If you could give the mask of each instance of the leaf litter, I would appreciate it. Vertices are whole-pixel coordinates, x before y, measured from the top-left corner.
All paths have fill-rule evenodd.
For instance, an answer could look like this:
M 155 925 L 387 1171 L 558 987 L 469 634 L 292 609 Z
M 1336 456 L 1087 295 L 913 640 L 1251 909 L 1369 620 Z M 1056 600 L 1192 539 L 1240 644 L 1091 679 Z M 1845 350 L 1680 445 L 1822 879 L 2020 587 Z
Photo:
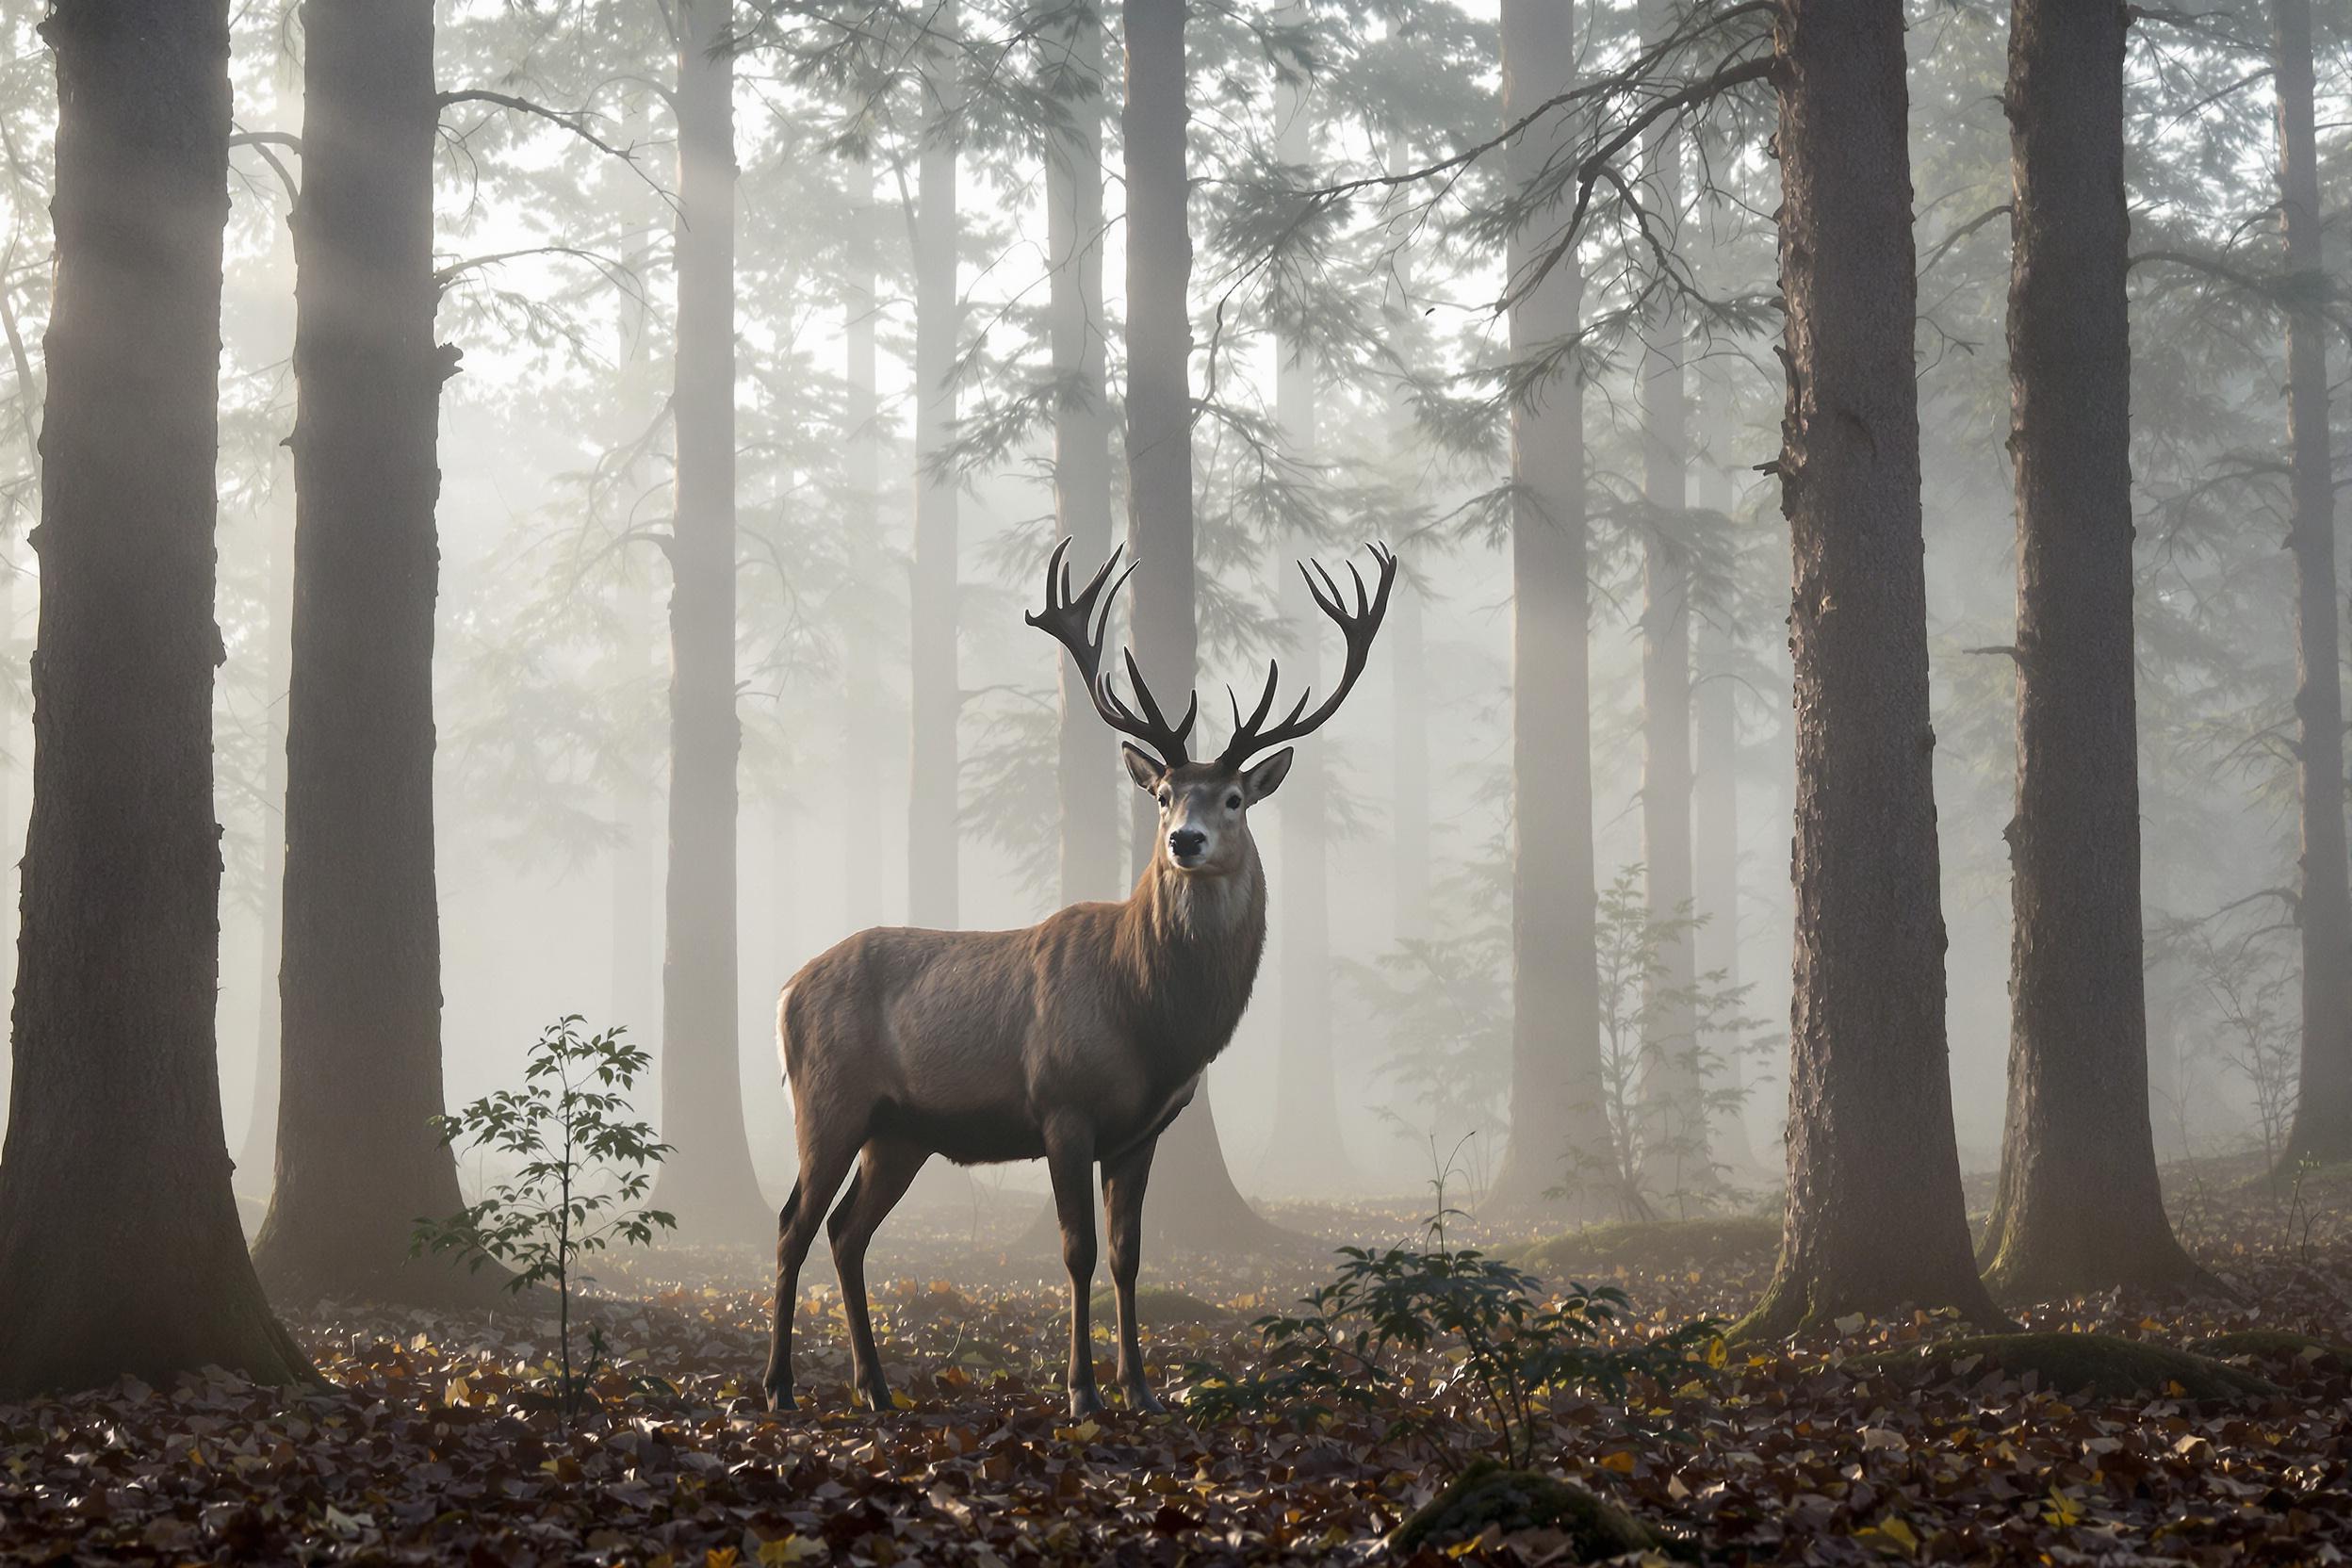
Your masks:
M 330 1306 L 287 1318 L 334 1386 L 294 1395 L 216 1372 L 0 1408 L 0 1561 L 748 1565 L 1315 1562 L 1546 1563 L 1576 1560 L 1570 1538 L 1548 1529 L 1502 1530 L 1393 1553 L 1384 1538 L 1482 1451 L 1477 1404 L 1432 1354 L 1405 1380 L 1420 1423 L 1409 1433 L 1370 1409 L 1213 1424 L 1118 1411 L 1072 1423 L 1059 1387 L 1065 1298 L 1048 1264 L 995 1252 L 944 1280 L 918 1276 L 877 1289 L 875 1308 L 897 1407 L 880 1415 L 852 1409 L 838 1295 L 808 1293 L 798 1347 L 804 1411 L 771 1418 L 758 1400 L 769 1307 L 751 1251 L 656 1254 L 589 1309 L 608 1349 L 589 1410 L 567 1423 L 552 1396 L 552 1326 L 521 1312 L 490 1316 Z M 2025 1312 L 2025 1329 L 2252 1349 L 2231 1361 L 2282 1393 L 2200 1402 L 2171 1394 L 2104 1399 L 1919 1348 L 1964 1330 L 1935 1313 L 1840 1324 L 1785 1344 L 1714 1346 L 1681 1382 L 1638 1378 L 1621 1407 L 1561 1392 L 1542 1406 L 1538 1469 L 1589 1490 L 1718 1562 L 2329 1563 L 2352 1547 L 2352 1384 L 2345 1359 L 2311 1347 L 2352 1345 L 2352 1237 L 2263 1241 L 2261 1212 L 2250 1200 L 2209 1202 L 2183 1231 L 2240 1298 L 2178 1306 L 2107 1296 Z M 1318 1276 L 1310 1257 L 1265 1261 L 1176 1260 L 1154 1280 L 1226 1310 L 1146 1328 L 1149 1356 L 1165 1393 L 1177 1366 L 1252 1366 L 1255 1316 L 1285 1307 Z M 1619 1331 L 1652 1337 L 1700 1315 L 1735 1317 L 1760 1288 L 1771 1256 L 1753 1250 L 1695 1266 L 1620 1267 L 1612 1280 L 1635 1303 Z M 942 1258 L 968 1238 L 926 1234 L 897 1220 L 894 1259 Z M 1410 1216 L 1365 1206 L 1346 1219 L 1404 1233 Z

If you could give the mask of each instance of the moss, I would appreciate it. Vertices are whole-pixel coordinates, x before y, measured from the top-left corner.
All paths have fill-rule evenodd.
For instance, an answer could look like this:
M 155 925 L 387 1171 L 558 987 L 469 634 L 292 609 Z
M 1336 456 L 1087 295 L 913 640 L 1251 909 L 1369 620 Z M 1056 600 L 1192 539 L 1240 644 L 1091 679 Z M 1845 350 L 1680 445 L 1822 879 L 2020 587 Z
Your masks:
M 2323 1372 L 2340 1374 L 2352 1370 L 2352 1347 L 2292 1331 L 2276 1330 L 2247 1330 L 2231 1331 L 2197 1342 L 2191 1348 L 2202 1355 L 2218 1359 L 2243 1358 L 2274 1363 L 2297 1362 Z
M 1510 1261 L 1529 1271 L 1551 1278 L 1594 1279 L 1619 1271 L 1661 1271 L 1770 1263 L 1781 1241 L 1782 1223 L 1778 1218 L 1741 1217 L 1721 1218 L 1606 1223 L 1557 1235 L 1509 1254 Z
M 1854 1358 L 1849 1364 L 1892 1371 L 1910 1365 L 1925 1365 L 1938 1377 L 1976 1376 L 1992 1369 L 2015 1378 L 2034 1377 L 2041 1387 L 2060 1394 L 2088 1391 L 2103 1399 L 2165 1395 L 2177 1386 L 2187 1398 L 2203 1399 L 2276 1396 L 2282 1391 L 2268 1380 L 2208 1357 L 2173 1348 L 2102 1334 L 2033 1332 L 1963 1337 L 1936 1341 L 1923 1348 Z
M 1136 1292 L 1137 1317 L 1145 1328 L 1189 1325 L 1220 1326 L 1232 1323 L 1237 1315 L 1232 1310 L 1182 1290 L 1166 1286 L 1142 1286 Z M 1111 1289 L 1107 1286 L 1097 1291 L 1091 1298 L 1091 1313 L 1098 1325 L 1115 1324 L 1115 1304 Z
M 1535 1529 L 1556 1530 L 1569 1538 L 1569 1556 L 1555 1560 L 1592 1561 L 1634 1552 L 1670 1551 L 1681 1556 L 1686 1547 L 1589 1490 L 1540 1473 L 1504 1468 L 1491 1459 L 1477 1460 L 1412 1516 L 1388 1538 L 1391 1548 L 1407 1553 L 1424 1545 L 1439 1546 L 1473 1538 L 1493 1527 L 1507 1532 Z

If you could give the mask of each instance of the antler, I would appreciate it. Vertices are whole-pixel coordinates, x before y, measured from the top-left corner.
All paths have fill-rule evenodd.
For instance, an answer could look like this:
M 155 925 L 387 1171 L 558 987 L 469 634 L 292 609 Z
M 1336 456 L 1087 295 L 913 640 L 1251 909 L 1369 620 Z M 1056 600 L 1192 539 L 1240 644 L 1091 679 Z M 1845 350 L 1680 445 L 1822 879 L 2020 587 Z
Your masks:
M 1168 727 L 1130 650 L 1122 650 L 1128 678 L 1135 693 L 1140 714 L 1119 698 L 1100 667 L 1109 603 L 1140 563 L 1131 564 L 1103 593 L 1125 547 L 1117 548 L 1082 592 L 1073 595 L 1065 557 L 1072 542 L 1065 537 L 1056 547 L 1047 565 L 1045 608 L 1023 616 L 1027 624 L 1047 631 L 1065 646 L 1086 685 L 1098 713 L 1111 728 L 1151 746 L 1168 769 L 1184 765 L 1189 760 L 1185 743 L 1199 713 L 1197 693 L 1179 726 Z M 1099 615 L 1096 609 L 1098 599 L 1104 600 Z
M 1235 732 L 1218 760 L 1224 765 L 1238 769 L 1256 754 L 1313 733 L 1336 711 L 1365 667 L 1372 643 L 1385 613 L 1397 568 L 1396 557 L 1377 542 L 1370 548 L 1380 568 L 1377 588 L 1370 596 L 1353 563 L 1348 565 L 1355 591 L 1355 610 L 1349 612 L 1334 578 L 1318 563 L 1301 563 L 1298 567 L 1318 608 L 1339 627 L 1346 643 L 1346 663 L 1336 689 L 1311 715 L 1304 712 L 1313 692 L 1303 693 L 1289 714 L 1270 729 L 1260 730 L 1273 707 L 1279 680 L 1279 662 L 1272 662 L 1262 697 L 1249 720 L 1242 720 L 1237 698 L 1233 698 Z

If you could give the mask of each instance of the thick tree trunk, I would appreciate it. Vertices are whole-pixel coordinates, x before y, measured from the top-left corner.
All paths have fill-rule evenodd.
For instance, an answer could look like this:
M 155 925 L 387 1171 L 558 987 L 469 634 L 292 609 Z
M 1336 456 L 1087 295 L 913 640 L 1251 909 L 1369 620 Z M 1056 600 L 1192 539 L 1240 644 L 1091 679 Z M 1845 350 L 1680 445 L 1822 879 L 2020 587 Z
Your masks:
M 1514 804 L 1512 975 L 1514 1004 L 1510 1139 L 1489 1201 L 1505 1207 L 1531 1205 L 1567 1180 L 1577 1158 L 1603 1158 L 1609 1136 L 1600 1101 L 1589 675 L 1589 609 L 1581 380 L 1571 376 L 1512 410 L 1512 769 Z M 1566 0 L 1503 0 L 1503 113 L 1506 123 L 1568 87 L 1577 66 L 1572 9 Z M 1582 281 L 1570 255 L 1511 310 L 1510 351 L 1521 359 L 1568 338 L 1578 330 Z M 1506 177 L 1522 187 L 1564 150 L 1565 128 L 1544 121 L 1511 145 Z M 1515 284 L 1555 237 L 1540 221 L 1511 238 L 1506 269 Z M 1559 1212 L 1601 1212 L 1608 1204 L 1581 1198 Z
M 1777 1333 L 1851 1312 L 1955 1305 L 1973 1319 L 1997 1318 L 1973 1267 L 1952 1120 L 1945 1016 L 1944 951 L 1932 757 L 1914 339 L 1916 294 L 1902 9 L 1872 0 L 1788 0 L 1776 25 L 1782 200 L 1779 235 L 1788 387 L 1779 471 L 1795 576 L 1789 619 L 1795 709 L 1794 948 L 1788 1202 L 1781 1259 L 1748 1331 Z
M 2289 542 L 2296 575 L 2298 754 L 2300 758 L 2303 1051 L 2296 1113 L 2282 1163 L 2290 1168 L 2308 1155 L 2328 1163 L 2352 1158 L 2352 869 L 2347 866 L 2344 740 L 2327 358 L 2328 324 L 2321 307 L 2324 257 L 2313 101 L 2311 0 L 2273 0 L 2282 220 L 2288 274 L 2313 285 L 2286 318 L 2293 513 Z
M 458 1259 L 409 1257 L 415 1222 L 462 1206 L 453 1156 L 428 1124 L 443 1109 L 439 927 L 434 863 L 433 658 L 437 576 L 437 405 L 457 355 L 434 341 L 432 178 L 437 120 L 431 0 L 313 0 L 304 7 L 304 184 L 293 216 L 297 278 L 294 577 L 286 730 L 281 1091 L 271 1205 L 254 1246 L 255 1268 L 278 1298 L 354 1297 L 441 1303 L 489 1298 L 502 1275 L 472 1273 Z
M 871 578 L 881 575 L 886 558 L 880 535 L 880 466 L 876 327 L 880 309 L 872 164 L 859 160 L 847 166 L 852 193 L 848 236 L 848 294 L 844 302 L 846 469 L 852 524 L 850 547 Z M 844 913 L 847 929 L 864 929 L 883 920 L 883 844 L 884 697 L 870 649 L 857 641 L 883 635 L 878 617 L 863 600 L 854 603 L 842 669 L 844 778 L 864 781 L 865 787 L 839 791 L 843 813 Z
M 670 613 L 672 752 L 662 999 L 662 1124 L 676 1151 L 661 1168 L 655 1204 L 674 1214 L 685 1240 L 756 1240 L 774 1229 L 750 1161 L 741 1094 L 737 1008 L 738 946 L 737 858 L 741 731 L 736 703 L 734 224 L 736 202 L 731 56 L 710 52 L 729 27 L 728 0 L 679 0 L 676 104 L 678 141 L 678 303 L 674 408 L 677 459 Z
M 1076 8 L 1050 46 L 1073 124 L 1047 152 L 1049 248 L 1053 268 L 1048 328 L 1055 383 L 1054 494 L 1058 531 L 1072 541 L 1071 560 L 1100 562 L 1112 547 L 1111 422 L 1105 382 L 1107 338 L 1103 303 L 1102 83 L 1105 59 L 1101 19 L 1090 8 Z M 1122 897 L 1117 811 L 1127 781 L 1118 759 L 1117 738 L 1104 729 L 1073 662 L 1056 656 L 1060 707 L 1057 768 L 1059 886 L 1062 904 Z
M 248 1127 L 236 1164 L 242 1191 L 258 1198 L 273 1181 L 281 1071 L 283 1006 L 278 991 L 282 970 L 286 834 L 283 811 L 286 790 L 286 694 L 290 679 L 292 607 L 295 548 L 292 509 L 273 509 L 270 583 L 270 647 L 262 841 L 262 926 L 259 957 L 261 987 L 256 1017 L 255 1063 Z
M 1684 919 L 1693 904 L 1690 629 L 1691 572 L 1681 516 L 1687 505 L 1688 428 L 1682 317 L 1670 294 L 1649 324 L 1639 376 L 1645 502 L 1650 516 L 1643 542 L 1643 609 L 1641 627 L 1644 769 L 1642 809 L 1648 917 L 1654 924 Z M 1676 1213 L 1690 1195 L 1714 1185 L 1691 995 L 1696 971 L 1692 935 L 1686 927 L 1663 936 L 1644 1010 L 1641 1170 L 1642 1191 Z M 1681 141 L 1670 118 L 1645 140 L 1644 161 L 1656 202 L 1669 215 L 1679 209 Z M 1670 0 L 1643 0 L 1642 33 L 1653 40 L 1670 31 L 1677 17 Z
M 43 583 L 33 666 L 34 802 L 24 855 L 9 1120 L 0 1165 L 0 1400 L 220 1364 L 270 1383 L 315 1380 L 306 1359 L 274 1320 L 245 1250 L 232 1192 L 217 1074 L 220 839 L 212 794 L 212 678 L 223 649 L 214 618 L 217 404 L 230 106 L 227 0 L 56 0 L 41 29 L 57 58 L 56 278 L 47 336 L 41 521 L 32 536 Z
M 953 928 L 959 923 L 958 714 L 961 700 L 956 650 L 959 494 L 955 482 L 933 476 L 930 466 L 951 438 L 958 402 L 951 383 L 958 334 L 956 167 L 953 118 L 957 107 L 952 65 L 926 74 L 926 91 L 936 92 L 919 161 L 914 238 L 915 316 L 915 510 L 911 596 L 911 729 L 908 854 L 908 921 L 916 926 Z M 937 26 L 954 28 L 955 8 L 942 6 Z
M 2163 1205 L 2149 1124 L 2140 885 L 2127 277 L 2130 222 L 2124 181 L 2123 88 L 2127 13 L 2066 0 L 2014 0 L 2006 98 L 2013 145 L 2013 257 L 2008 332 L 2018 550 L 2017 808 L 2006 832 L 2013 868 L 2012 1034 L 2007 1115 L 1998 1195 L 1983 1250 L 1989 1286 L 2004 1298 L 2030 1299 L 2116 1287 L 2177 1286 L 2199 1275 L 2175 1240 Z
M 1172 698 L 1194 684 L 1197 662 L 1194 511 L 1192 496 L 1189 284 L 1192 251 L 1187 217 L 1185 41 L 1186 0 L 1129 0 L 1124 9 L 1126 85 L 1122 120 L 1127 212 L 1127 448 L 1130 482 L 1129 548 L 1140 564 L 1132 594 L 1132 648 L 1148 682 Z M 1162 1135 L 1147 1200 L 1146 1229 L 1158 1244 L 1226 1251 L 1265 1245 L 1281 1235 L 1248 1205 L 1231 1180 L 1205 1082 L 1192 1105 Z M 1138 874 L 1153 847 L 1157 818 L 1135 791 L 1133 843 Z

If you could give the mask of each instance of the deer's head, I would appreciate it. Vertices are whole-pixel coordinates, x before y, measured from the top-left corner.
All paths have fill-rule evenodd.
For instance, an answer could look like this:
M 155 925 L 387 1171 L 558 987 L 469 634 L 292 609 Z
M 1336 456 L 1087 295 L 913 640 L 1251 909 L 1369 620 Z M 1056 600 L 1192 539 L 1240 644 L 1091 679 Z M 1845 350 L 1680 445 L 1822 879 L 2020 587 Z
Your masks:
M 1302 563 L 1299 568 L 1317 605 L 1340 629 L 1346 644 L 1346 663 L 1336 689 L 1310 714 L 1306 709 L 1313 693 L 1303 693 L 1284 719 L 1268 726 L 1279 684 L 1279 662 L 1272 662 L 1256 710 L 1245 720 L 1231 691 L 1235 727 L 1227 746 L 1215 760 L 1191 760 L 1186 745 L 1200 708 L 1194 693 L 1180 723 L 1168 725 L 1130 651 L 1122 653 L 1135 705 L 1122 700 L 1100 667 L 1110 602 L 1135 566 L 1111 580 L 1122 551 L 1117 548 L 1082 592 L 1072 593 L 1064 539 L 1048 564 L 1045 607 L 1025 620 L 1054 636 L 1069 651 L 1106 725 L 1130 739 L 1121 747 L 1130 777 L 1158 802 L 1157 860 L 1182 875 L 1226 875 L 1246 862 L 1249 841 L 1248 813 L 1250 807 L 1275 793 L 1296 756 L 1289 743 L 1313 732 L 1334 714 L 1364 670 L 1397 571 L 1396 558 L 1381 546 L 1372 547 L 1380 576 L 1372 591 L 1350 564 L 1355 603 L 1351 612 L 1338 582 L 1320 564 Z

